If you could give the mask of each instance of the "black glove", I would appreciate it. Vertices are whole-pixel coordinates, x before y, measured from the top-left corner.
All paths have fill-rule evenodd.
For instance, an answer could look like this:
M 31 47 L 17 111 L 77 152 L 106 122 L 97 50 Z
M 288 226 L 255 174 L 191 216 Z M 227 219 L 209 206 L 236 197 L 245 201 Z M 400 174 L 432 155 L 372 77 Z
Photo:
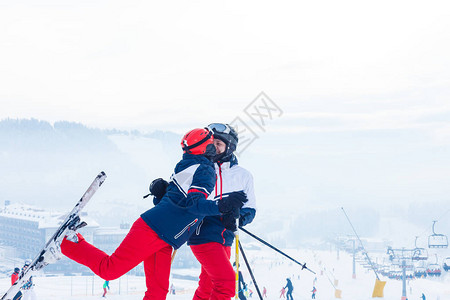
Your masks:
M 234 218 L 238 218 L 240 209 L 244 204 L 244 203 L 248 201 L 246 196 L 244 192 L 240 191 L 241 192 L 234 192 L 230 193 L 227 197 L 225 197 L 218 201 L 218 207 L 220 212 L 224 214 L 232 212 Z
M 161 202 L 161 199 L 156 197 L 153 197 L 153 202 L 154 206 L 155 206 Z
M 244 226 L 246 224 L 245 221 L 245 216 L 240 216 L 238 222 L 240 227 Z
M 164 195 L 166 192 L 167 188 L 169 184 L 168 182 L 161 178 L 156 178 L 158 179 L 153 180 L 149 187 L 150 193 L 156 197 L 156 198 L 161 199 Z
M 227 230 L 230 230 L 234 232 L 237 231 L 236 220 L 231 213 L 229 213 L 223 215 L 221 221 L 224 226 Z

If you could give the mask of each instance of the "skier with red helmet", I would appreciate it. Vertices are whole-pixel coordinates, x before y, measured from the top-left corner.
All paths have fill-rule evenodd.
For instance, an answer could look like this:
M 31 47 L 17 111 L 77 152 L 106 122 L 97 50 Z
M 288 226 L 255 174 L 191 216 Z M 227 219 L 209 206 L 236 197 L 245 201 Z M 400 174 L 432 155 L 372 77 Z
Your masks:
M 199 277 L 199 285 L 194 294 L 193 300 L 214 299 L 229 299 L 235 295 L 235 273 L 230 262 L 231 249 L 234 239 L 234 233 L 237 229 L 236 220 L 231 214 L 225 214 L 221 216 L 206 216 L 194 234 L 189 238 L 188 243 L 197 259 L 201 264 L 201 273 Z M 239 226 L 243 226 L 253 221 L 256 211 L 256 201 L 254 192 L 253 179 L 251 173 L 239 165 L 235 153 L 238 141 L 238 134 L 229 124 L 213 123 L 207 127 L 213 132 L 215 149 L 217 153 L 214 159 L 216 175 L 215 189 L 210 195 L 209 199 L 214 200 L 226 199 L 228 197 L 237 197 L 246 202 L 240 210 Z
M 158 205 L 146 211 L 135 221 L 128 234 L 114 253 L 110 256 L 90 244 L 78 233 L 74 232 L 66 237 L 61 244 L 62 253 L 73 260 L 88 267 L 96 274 L 105 280 L 113 280 L 121 276 L 143 261 L 146 278 L 147 291 L 145 293 L 144 300 L 154 300 L 165 299 L 169 289 L 169 282 L 172 248 L 177 249 L 186 242 L 205 216 L 216 215 L 231 213 L 237 217 L 243 204 L 241 199 L 231 197 L 220 201 L 213 201 L 207 200 L 215 185 L 215 174 L 212 159 L 216 152 L 213 143 L 212 132 L 208 129 L 194 129 L 185 134 L 181 142 L 183 153 L 183 159 L 176 165 L 166 192 L 160 198 Z

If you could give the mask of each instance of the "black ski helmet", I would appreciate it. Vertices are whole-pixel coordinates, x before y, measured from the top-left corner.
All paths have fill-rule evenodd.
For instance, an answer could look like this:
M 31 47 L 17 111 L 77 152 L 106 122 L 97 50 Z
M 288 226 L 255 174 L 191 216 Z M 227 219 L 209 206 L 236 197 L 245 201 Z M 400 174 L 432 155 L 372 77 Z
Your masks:
M 222 140 L 226 145 L 226 150 L 220 154 L 215 156 L 215 161 L 229 161 L 231 158 L 234 151 L 236 150 L 238 142 L 238 135 L 235 129 L 228 124 L 218 123 L 213 123 L 207 126 L 213 133 L 213 137 Z
M 17 267 L 15 267 L 14 270 L 15 273 L 19 273 L 20 271 L 21 270 Z

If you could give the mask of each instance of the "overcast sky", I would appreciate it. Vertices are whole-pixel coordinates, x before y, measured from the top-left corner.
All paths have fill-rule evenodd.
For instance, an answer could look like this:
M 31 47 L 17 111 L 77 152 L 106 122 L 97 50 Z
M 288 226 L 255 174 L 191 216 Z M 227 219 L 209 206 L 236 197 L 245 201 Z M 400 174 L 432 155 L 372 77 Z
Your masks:
M 32 117 L 49 121 L 65 120 L 81 122 L 90 126 L 105 128 L 170 129 L 181 133 L 187 128 L 215 121 L 232 121 L 263 90 L 283 111 L 283 117 L 272 124 L 271 130 L 308 131 L 391 128 L 432 127 L 440 137 L 449 137 L 449 124 L 441 124 L 450 114 L 450 6 L 447 1 L 224 1 L 69 1 L 65 0 L 29 1 L 6 0 L 0 3 L 0 118 L 25 118 Z M 428 124 L 416 122 L 425 117 Z
M 372 205 L 397 213 L 392 205 L 418 203 L 448 203 L 450 159 L 450 2 L 444 1 L 216 1 L 16 0 L 1 0 L 0 5 L 0 118 L 34 118 L 52 122 L 63 120 L 79 122 L 91 127 L 147 130 L 170 130 L 180 134 L 194 127 L 201 127 L 211 122 L 230 122 L 238 118 L 250 127 L 259 138 L 242 157 L 241 162 L 254 173 L 261 208 L 279 198 L 307 209 Z M 247 113 L 256 107 L 266 116 L 264 126 L 259 127 Z M 274 111 L 265 110 L 255 99 L 264 90 Z M 448 207 L 431 207 L 429 218 L 438 218 Z

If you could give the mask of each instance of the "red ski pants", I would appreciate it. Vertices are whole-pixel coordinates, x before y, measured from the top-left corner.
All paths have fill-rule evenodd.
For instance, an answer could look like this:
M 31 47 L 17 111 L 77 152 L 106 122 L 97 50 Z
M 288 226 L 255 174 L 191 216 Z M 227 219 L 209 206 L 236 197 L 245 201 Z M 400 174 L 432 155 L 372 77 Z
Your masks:
M 229 299 L 235 295 L 235 272 L 230 262 L 231 247 L 225 246 L 215 242 L 198 245 L 190 245 L 191 249 L 197 259 L 201 264 L 201 273 L 199 277 L 199 285 L 193 297 L 194 300 L 204 300 L 208 299 L 215 300 Z
M 87 242 L 83 238 L 77 243 L 64 239 L 61 245 L 62 253 L 73 260 L 88 267 L 96 274 L 105 280 L 114 280 L 126 273 L 143 261 L 146 280 L 147 291 L 145 293 L 144 300 L 154 300 L 165 299 L 169 289 L 169 282 L 171 259 L 172 247 L 165 242 L 139 217 L 134 223 L 129 232 L 122 242 L 112 255 L 110 256 Z

